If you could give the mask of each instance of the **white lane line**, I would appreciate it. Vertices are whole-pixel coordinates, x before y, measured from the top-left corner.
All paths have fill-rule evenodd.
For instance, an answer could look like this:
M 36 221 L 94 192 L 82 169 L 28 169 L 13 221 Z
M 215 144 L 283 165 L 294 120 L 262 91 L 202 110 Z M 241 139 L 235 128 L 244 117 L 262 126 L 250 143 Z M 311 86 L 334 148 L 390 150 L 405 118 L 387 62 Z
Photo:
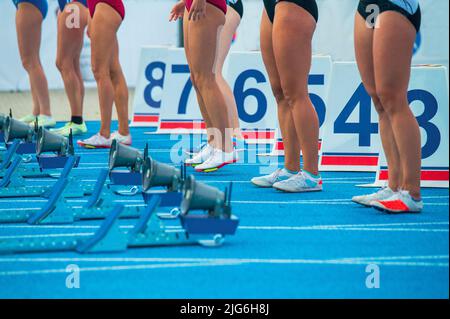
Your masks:
M 95 267 L 90 267 L 80 268 L 80 271 L 86 272 L 103 271 L 112 271 L 135 270 L 156 269 L 161 268 L 166 269 L 173 268 L 177 268 L 215 266 L 239 265 L 241 263 L 221 262 L 223 263 L 209 262 L 204 263 L 180 263 L 158 264 L 149 264 L 130 266 L 117 266 Z M 66 268 L 60 269 L 50 269 L 36 270 L 26 271 L 22 270 L 4 271 L 0 272 L 0 276 L 13 276 L 28 275 L 45 274 L 49 274 L 66 273 Z
M 260 265 L 264 264 L 279 265 L 367 265 L 369 260 L 361 259 L 342 259 L 338 260 L 310 259 L 247 259 L 232 258 L 228 259 L 210 259 L 209 261 L 193 262 L 167 263 L 118 266 L 84 267 L 80 267 L 80 271 L 85 272 L 114 271 L 157 269 L 159 268 L 166 269 L 175 268 L 195 267 L 230 266 L 238 266 L 247 264 L 252 265 Z M 448 262 L 427 262 L 389 261 L 385 261 L 371 258 L 370 262 L 376 261 L 377 265 L 382 266 L 399 266 L 422 267 L 444 267 L 448 268 Z M 51 269 L 27 270 L 12 270 L 0 272 L 0 276 L 9 276 L 28 275 L 45 274 L 66 273 L 66 268 L 55 268 Z
M 6 257 L 4 258 L 0 258 L 0 262 L 13 262 L 22 263 L 34 262 L 38 263 L 55 262 L 167 262 L 215 262 L 236 261 L 236 258 L 203 258 L 181 257 L 38 257 L 34 258 L 26 257 Z M 350 261 L 396 260 L 432 260 L 449 259 L 449 255 L 420 255 L 416 256 L 412 255 L 406 256 L 382 256 L 352 257 L 348 257 L 333 259 L 328 259 L 328 261 Z M 258 261 L 261 259 L 241 259 L 239 260 L 252 261 Z M 275 259 L 280 261 L 291 260 L 293 259 Z M 270 261 L 274 259 L 269 259 Z
M 0 240 L 21 239 L 42 238 L 50 238 L 71 237 L 80 237 L 91 236 L 95 234 L 93 233 L 68 233 L 66 234 L 45 234 L 25 235 L 20 235 L 4 236 L 0 236 Z
M 286 202 L 289 203 L 304 203 L 302 202 L 308 203 L 310 202 L 314 204 L 319 203 L 342 202 L 349 202 L 352 200 L 349 198 L 339 198 L 341 199 L 333 198 L 325 199 L 301 200 L 297 200 Z M 16 203 L 22 203 L 47 202 L 47 199 L 21 199 L 3 198 L 5 199 L 0 199 L 0 203 L 5 202 L 9 203 L 13 200 Z M 423 199 L 448 199 L 448 196 L 424 196 Z M 142 202 L 142 200 L 126 199 L 122 200 L 116 200 L 114 201 L 127 202 Z M 68 199 L 68 202 L 87 202 L 87 199 Z M 255 201 L 255 203 L 262 203 L 264 202 Z M 244 201 L 245 204 L 248 201 Z M 290 195 L 288 194 L 282 194 L 285 195 Z M 273 203 L 278 203 L 277 201 Z M 429 204 L 428 202 L 424 204 Z M 443 203 L 447 205 L 449 204 Z M 240 201 L 235 201 L 238 202 Z
M 349 199 L 345 202 L 335 202 L 315 200 L 311 200 L 307 201 L 304 200 L 282 201 L 231 201 L 231 203 L 238 204 L 252 204 L 250 205 L 258 204 L 277 205 L 281 204 L 300 205 L 319 205 L 317 204 L 326 205 L 355 205 L 355 203 L 351 202 Z M 449 204 L 447 203 L 432 203 L 426 202 L 426 206 L 449 206 Z
M 433 233 L 444 232 L 449 233 L 449 228 L 439 228 L 389 227 L 357 226 L 358 225 L 344 226 L 334 225 L 326 226 L 320 225 L 318 226 L 239 226 L 238 229 L 242 230 L 273 231 L 359 231 L 382 232 L 429 232 Z M 12 235 L 8 236 L 0 236 L 0 239 L 43 238 L 54 238 L 72 236 L 94 236 L 94 231 L 89 233 L 71 233 L 49 234 Z M 25 225 L 21 227 L 18 225 L 11 225 L 9 228 L 8 225 L 1 225 L 0 229 L 15 229 L 19 228 L 48 229 L 90 229 L 95 230 L 99 228 L 99 226 L 90 226 L 56 225 L 46 225 L 38 226 Z M 134 227 L 133 225 L 122 225 L 118 228 L 125 229 L 130 229 Z M 168 231 L 172 230 L 181 229 L 181 226 L 172 226 L 167 228 Z
M 444 221 L 440 222 L 419 222 L 397 223 L 356 224 L 315 225 L 295 226 L 254 226 L 250 225 L 244 226 L 239 226 L 239 229 L 248 229 L 252 230 L 256 229 L 263 230 L 283 230 L 312 229 L 320 229 L 325 228 L 329 229 L 334 228 L 343 228 L 384 227 L 389 227 L 400 226 L 404 227 L 419 226 L 428 226 L 449 225 L 449 221 Z M 11 224 L 0 224 L 0 229 L 39 229 L 98 229 L 100 225 L 45 225 Z M 135 225 L 120 225 L 119 228 L 131 228 Z M 170 226 L 170 228 L 178 228 L 182 226 Z

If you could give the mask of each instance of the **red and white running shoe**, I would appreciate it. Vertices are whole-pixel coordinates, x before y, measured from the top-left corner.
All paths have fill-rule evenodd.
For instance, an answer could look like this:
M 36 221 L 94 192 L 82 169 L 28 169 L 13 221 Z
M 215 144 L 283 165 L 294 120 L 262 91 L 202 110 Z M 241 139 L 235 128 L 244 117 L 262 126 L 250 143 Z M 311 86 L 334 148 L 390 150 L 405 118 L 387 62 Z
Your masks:
M 371 202 L 371 206 L 379 210 L 384 211 L 388 213 L 397 213 L 395 214 L 404 213 L 420 213 L 423 209 L 423 200 L 416 200 L 410 195 L 408 191 L 401 191 L 397 192 L 389 198 L 384 200 L 380 200 Z

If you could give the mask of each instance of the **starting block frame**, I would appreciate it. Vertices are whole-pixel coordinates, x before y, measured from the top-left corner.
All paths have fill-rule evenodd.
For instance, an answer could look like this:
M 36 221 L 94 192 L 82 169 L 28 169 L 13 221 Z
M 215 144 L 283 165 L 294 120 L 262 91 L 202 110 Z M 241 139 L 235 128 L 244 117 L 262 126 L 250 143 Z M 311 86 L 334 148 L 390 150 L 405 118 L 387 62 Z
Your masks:
M 69 156 L 56 184 L 51 186 L 45 186 L 27 187 L 24 177 L 14 173 L 16 173 L 19 166 L 23 159 L 19 156 L 16 156 L 6 171 L 4 176 L 0 183 L 0 198 L 25 197 L 39 197 L 50 198 L 51 194 L 53 191 L 53 186 L 61 185 L 57 182 L 61 179 L 68 178 L 68 184 L 66 188 L 65 196 L 72 198 L 83 197 L 84 195 L 88 195 L 92 193 L 92 184 L 83 185 L 81 188 L 75 179 L 69 176 L 77 160 L 75 156 Z
M 99 177 L 89 198 L 86 204 L 82 206 L 68 206 L 64 192 L 64 188 L 67 183 L 67 178 L 61 180 L 60 183 L 53 192 L 47 203 L 35 214 L 21 217 L 19 222 L 27 222 L 30 224 L 71 224 L 77 221 L 82 220 L 105 219 L 114 207 L 110 205 L 104 205 L 105 202 L 104 197 L 108 194 L 109 185 L 106 184 L 108 175 L 108 170 L 101 170 Z M 121 214 L 121 218 L 138 218 L 144 211 L 144 206 L 132 206 L 130 207 L 125 207 Z
M 224 240 L 224 236 L 235 234 L 239 221 L 234 215 L 227 219 L 222 216 L 211 216 L 197 217 L 188 215 L 180 217 L 181 229 L 166 228 L 162 219 L 158 217 L 155 213 L 160 203 L 160 198 L 156 196 L 150 200 L 148 205 L 132 229 L 128 233 L 119 228 L 118 221 L 124 210 L 124 205 L 117 205 L 108 215 L 96 233 L 88 238 L 83 234 L 52 237 L 45 236 L 22 239 L 12 238 L 0 239 L 0 254 L 34 252 L 61 251 L 76 251 L 80 253 L 109 252 L 121 252 L 134 247 L 145 247 L 187 245 L 220 246 Z

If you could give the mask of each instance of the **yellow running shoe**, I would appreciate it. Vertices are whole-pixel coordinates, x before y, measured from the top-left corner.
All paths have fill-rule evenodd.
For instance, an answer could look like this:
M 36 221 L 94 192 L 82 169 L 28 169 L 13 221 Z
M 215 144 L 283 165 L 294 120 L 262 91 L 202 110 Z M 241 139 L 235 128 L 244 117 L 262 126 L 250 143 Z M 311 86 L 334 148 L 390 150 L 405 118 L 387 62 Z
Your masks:
M 87 128 L 85 123 L 83 122 L 82 124 L 78 124 L 71 122 L 67 122 L 63 127 L 55 129 L 51 129 L 50 131 L 63 136 L 68 137 L 70 134 L 70 130 L 72 130 L 72 132 L 73 136 L 80 135 L 81 135 L 87 132 Z
M 38 122 L 38 126 L 41 127 L 41 126 L 45 128 L 51 128 L 55 126 L 56 126 L 56 122 L 53 118 L 53 117 L 45 115 L 39 115 L 37 118 Z M 35 125 L 34 121 L 29 123 L 30 126 L 34 126 Z
M 31 114 L 27 115 L 19 119 L 19 121 L 29 124 L 34 124 L 35 121 L 37 116 L 33 115 L 34 114 Z

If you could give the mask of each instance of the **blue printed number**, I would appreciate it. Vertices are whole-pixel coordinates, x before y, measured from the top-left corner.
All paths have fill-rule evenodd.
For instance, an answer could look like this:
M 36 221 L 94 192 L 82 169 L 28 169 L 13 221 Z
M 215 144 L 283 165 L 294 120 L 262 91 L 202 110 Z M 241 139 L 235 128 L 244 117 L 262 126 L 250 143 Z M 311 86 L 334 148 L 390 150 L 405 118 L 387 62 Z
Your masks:
M 430 92 L 423 90 L 416 89 L 418 90 L 412 90 L 408 92 L 408 100 L 409 104 L 415 101 L 419 101 L 423 103 L 424 107 L 424 112 L 416 118 L 420 127 L 424 129 L 426 133 L 427 139 L 425 144 L 422 148 L 422 160 L 431 156 L 437 151 L 441 141 L 441 135 L 439 129 L 434 124 L 430 122 L 438 112 L 438 103 L 434 96 Z
M 187 110 L 187 106 L 189 98 L 189 96 L 193 86 L 190 76 L 189 76 L 187 81 L 182 91 L 182 93 L 180 97 L 178 109 L 178 114 L 186 114 Z M 189 66 L 186 64 L 175 64 L 177 65 L 172 65 L 172 73 L 175 74 L 190 74 Z
M 371 123 L 371 99 L 362 84 L 362 82 L 337 118 L 334 124 L 334 132 L 338 134 L 349 134 L 353 133 L 359 135 L 359 146 L 363 147 L 367 147 L 371 145 L 371 135 L 378 133 L 378 123 Z M 355 109 L 359 104 L 359 121 L 356 123 L 348 123 L 347 121 Z
M 265 115 L 267 111 L 267 100 L 263 93 L 259 90 L 255 88 L 244 89 L 247 79 L 254 79 L 258 83 L 265 83 L 266 79 L 263 74 L 257 70 L 251 69 L 245 71 L 240 74 L 236 80 L 234 87 L 234 94 L 236 101 L 239 115 L 240 119 L 248 123 L 254 123 L 260 121 Z M 250 114 L 246 111 L 245 106 L 245 100 L 252 96 L 255 98 L 258 106 L 256 111 L 254 114 Z
M 316 94 L 312 93 L 309 94 L 309 95 L 318 115 L 320 128 L 321 127 L 325 120 L 326 112 L 326 105 L 322 98 Z M 324 75 L 310 75 L 308 81 L 308 85 L 324 85 L 325 83 L 325 79 Z
M 148 84 L 144 90 L 144 99 L 147 105 L 153 108 L 161 108 L 161 100 L 155 101 L 152 96 L 152 91 L 153 93 L 154 88 L 158 87 L 163 89 L 165 73 L 165 69 L 166 65 L 162 62 L 156 61 L 151 63 L 146 67 L 145 72 L 145 76 L 148 81 Z M 157 69 L 161 70 L 162 74 L 161 78 L 157 79 L 154 78 L 154 70 L 158 70 Z

